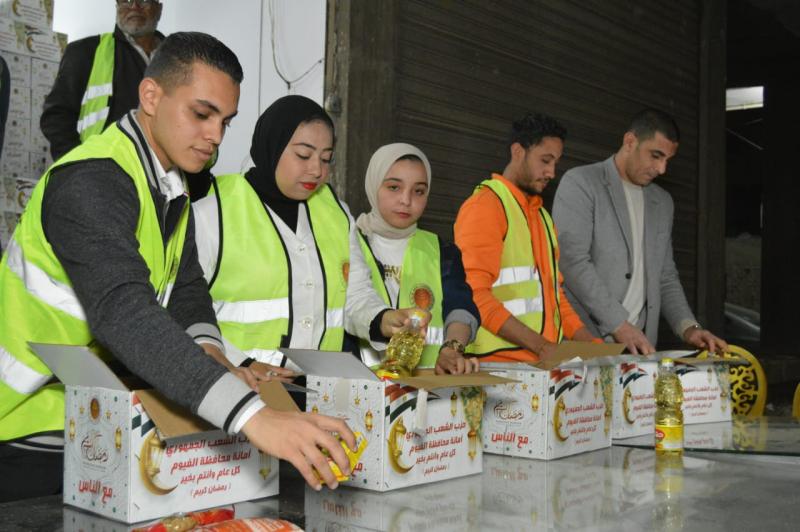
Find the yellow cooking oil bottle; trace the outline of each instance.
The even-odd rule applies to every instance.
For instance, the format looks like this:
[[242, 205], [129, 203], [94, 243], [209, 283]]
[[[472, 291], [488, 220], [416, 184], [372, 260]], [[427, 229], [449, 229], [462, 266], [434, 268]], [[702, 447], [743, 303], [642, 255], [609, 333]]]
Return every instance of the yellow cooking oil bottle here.
[[681, 382], [675, 371], [674, 361], [670, 358], [663, 358], [659, 364], [655, 387], [656, 410], [655, 415], [655, 449], [658, 454], [683, 453], [683, 415], [682, 411], [683, 393]]
[[410, 319], [410, 324], [394, 334], [391, 338], [386, 350], [385, 356], [377, 372], [378, 375], [390, 378], [405, 377], [410, 376], [419, 363], [424, 347], [425, 339], [422, 333], [421, 324], [425, 316], [421, 311], [414, 311]]

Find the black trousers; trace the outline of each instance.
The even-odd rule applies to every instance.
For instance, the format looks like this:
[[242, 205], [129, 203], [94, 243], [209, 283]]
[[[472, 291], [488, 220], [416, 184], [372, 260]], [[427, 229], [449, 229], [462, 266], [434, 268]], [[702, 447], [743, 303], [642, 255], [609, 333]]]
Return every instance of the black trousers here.
[[0, 444], [0, 498], [0, 502], [6, 502], [28, 498], [58, 494], [62, 492], [63, 478], [63, 452], [46, 452], [23, 449], [5, 444]]

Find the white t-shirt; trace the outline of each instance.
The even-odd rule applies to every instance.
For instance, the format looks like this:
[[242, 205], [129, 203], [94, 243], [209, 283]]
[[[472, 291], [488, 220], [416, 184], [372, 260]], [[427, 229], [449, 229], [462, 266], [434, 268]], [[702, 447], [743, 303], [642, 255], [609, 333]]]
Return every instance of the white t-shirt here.
[[627, 292], [621, 305], [629, 312], [628, 322], [634, 325], [638, 324], [646, 299], [643, 243], [644, 227], [644, 210], [643, 187], [622, 180], [629, 215], [633, 248], [632, 253], [632, 268], [630, 282]]

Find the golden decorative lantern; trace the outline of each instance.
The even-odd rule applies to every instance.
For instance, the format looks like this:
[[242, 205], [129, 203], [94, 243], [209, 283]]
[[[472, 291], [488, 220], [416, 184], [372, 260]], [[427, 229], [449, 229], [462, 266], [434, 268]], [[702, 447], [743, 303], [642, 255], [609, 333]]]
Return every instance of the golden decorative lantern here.
[[174, 490], [177, 486], [169, 487], [165, 487], [160, 484], [157, 477], [160, 472], [160, 467], [166, 445], [159, 437], [154, 428], [143, 441], [139, 457], [140, 465], [140, 476], [145, 487], [152, 493], [159, 495], [164, 495], [169, 493]]
[[115, 445], [115, 449], [120, 452], [122, 445], [122, 433], [121, 428], [117, 427], [115, 431], [115, 435], [114, 439]]
[[311, 409], [312, 413], [319, 413], [319, 409], [318, 409], [317, 405], [313, 405]]
[[531, 408], [534, 413], [538, 412], [540, 404], [540, 399], [538, 395], [539, 394], [533, 394], [531, 398]]
[[373, 428], [373, 414], [371, 410], [368, 410], [366, 413], [364, 418], [365, 428], [368, 432], [371, 432]]
[[74, 418], [70, 418], [69, 423], [68, 433], [69, 439], [70, 441], [74, 441], [76, 430], [75, 422]]
[[455, 417], [457, 413], [457, 402], [458, 398], [455, 392], [454, 390], [450, 398], [451, 403], [450, 406], [450, 410], [451, 416]]

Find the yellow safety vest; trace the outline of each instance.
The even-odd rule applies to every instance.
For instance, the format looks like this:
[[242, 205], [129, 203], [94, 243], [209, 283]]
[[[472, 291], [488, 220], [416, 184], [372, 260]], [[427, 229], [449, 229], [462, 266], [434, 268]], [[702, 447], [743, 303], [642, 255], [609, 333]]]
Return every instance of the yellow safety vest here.
[[[217, 200], [220, 228], [220, 252], [215, 276], [210, 280], [210, 290], [220, 329], [225, 338], [252, 358], [273, 361], [274, 349], [290, 346], [292, 322], [290, 265], [285, 245], [267, 209], [245, 178], [238, 173], [217, 177], [210, 195]], [[327, 351], [341, 351], [344, 333], [344, 310], [349, 270], [349, 218], [327, 184], [314, 193], [306, 202], [316, 247], [308, 251], [319, 255], [325, 283], [325, 329], [319, 345], [309, 347]]]
[[64, 156], [46, 172], [33, 191], [31, 198], [0, 263], [0, 441], [6, 441], [44, 432], [64, 429], [63, 385], [47, 384], [53, 374], [28, 346], [27, 342], [73, 345], [87, 345], [93, 340], [84, 311], [73, 290], [70, 280], [45, 237], [41, 222], [42, 199], [51, 173], [58, 166], [90, 159], [111, 158], [133, 179], [139, 200], [140, 210], [136, 233], [140, 253], [150, 270], [150, 282], [161, 305], [166, 307], [176, 278], [185, 239], [190, 208], [187, 202], [174, 232], [165, 247], [159, 223], [159, 218], [138, 153], [130, 139], [114, 124], [100, 135], [96, 135]]
[[[418, 367], [434, 367], [438, 358], [440, 348], [444, 340], [444, 319], [442, 309], [443, 295], [441, 273], [439, 240], [437, 234], [418, 229], [408, 242], [404, 255], [398, 297], [397, 308], [418, 307], [431, 312], [431, 319], [427, 330], [425, 346]], [[359, 234], [361, 247], [366, 261], [370, 268], [373, 285], [386, 304], [391, 306], [390, 299], [376, 260], [366, 238]], [[362, 356], [368, 363], [376, 360], [377, 356], [366, 341], [361, 341]]]
[[[559, 343], [563, 336], [559, 304], [558, 265], [556, 258], [557, 240], [552, 219], [544, 208], [539, 209], [539, 214], [542, 218], [550, 244], [550, 265], [555, 285], [556, 309], [545, 309], [541, 279], [535, 262], [531, 240], [531, 231], [525, 214], [510, 190], [500, 180], [492, 179], [484, 181], [476, 187], [474, 194], [484, 187], [490, 188], [502, 202], [508, 222], [508, 228], [504, 240], [499, 275], [492, 287], [492, 293], [512, 315], [528, 327], [538, 333], [543, 332], [546, 311], [549, 319], [555, 320]], [[467, 352], [479, 356], [487, 356], [522, 349], [481, 326], [478, 331], [475, 341], [467, 347]]]
[[81, 142], [85, 142], [90, 136], [102, 133], [110, 111], [109, 101], [113, 91], [115, 41], [113, 33], [105, 33], [100, 36], [100, 41], [94, 55], [93, 63], [85, 92], [82, 99], [77, 126], [77, 130], [80, 136]]

